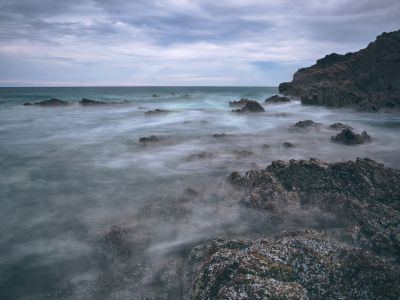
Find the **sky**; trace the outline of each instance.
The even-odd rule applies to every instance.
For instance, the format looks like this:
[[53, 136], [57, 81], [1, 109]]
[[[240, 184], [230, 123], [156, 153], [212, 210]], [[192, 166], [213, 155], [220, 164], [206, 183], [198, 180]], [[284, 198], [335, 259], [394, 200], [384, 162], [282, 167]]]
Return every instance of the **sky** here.
[[400, 0], [192, 0], [0, 0], [0, 86], [131, 86], [190, 85], [221, 86], [276, 86], [281, 82], [291, 80], [294, 72], [299, 68], [311, 65], [318, 59], [332, 52], [341, 53], [353, 52], [365, 47], [381, 33], [400, 29]]

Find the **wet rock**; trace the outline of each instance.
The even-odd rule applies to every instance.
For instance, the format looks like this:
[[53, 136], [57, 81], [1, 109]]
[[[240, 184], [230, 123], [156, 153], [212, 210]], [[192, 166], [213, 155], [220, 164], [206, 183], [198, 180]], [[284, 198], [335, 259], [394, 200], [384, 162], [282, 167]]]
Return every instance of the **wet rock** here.
[[247, 150], [235, 150], [234, 153], [237, 159], [238, 158], [243, 158], [251, 156], [252, 156], [256, 155], [252, 152]]
[[244, 106], [247, 102], [248, 101], [250, 100], [246, 98], [241, 98], [240, 100], [236, 101], [230, 101], [229, 104], [231, 106]]
[[31, 104], [33, 103], [25, 103], [22, 105], [27, 106], [31, 105], [46, 106], [64, 106], [70, 104], [66, 101], [55, 98], [50, 98], [52, 99], [41, 101], [42, 102], [38, 102]]
[[315, 128], [319, 128], [323, 125], [321, 123], [317, 123], [311, 120], [303, 120], [305, 121], [300, 121], [296, 123], [289, 128], [294, 129], [306, 129]]
[[214, 157], [214, 154], [210, 152], [202, 151], [204, 152], [197, 153], [190, 155], [186, 158], [186, 161], [193, 161], [200, 160], [209, 159]]
[[188, 298], [193, 299], [361, 299], [398, 299], [400, 292], [399, 267], [363, 249], [342, 247], [327, 238], [323, 233], [312, 230], [305, 230], [294, 232], [286, 232], [269, 239], [261, 239], [254, 241], [220, 238], [214, 240], [209, 243], [199, 245], [193, 248], [189, 262], [191, 269], [186, 275], [187, 280], [191, 283]]
[[229, 136], [228, 135], [224, 133], [219, 133], [221, 134], [213, 134], [212, 136], [215, 138], [221, 138]]
[[147, 111], [146, 110], [145, 115], [149, 115], [162, 114], [168, 113], [171, 111], [167, 110], [160, 109], [157, 109], [153, 110]]
[[257, 101], [251, 100], [247, 100], [245, 104], [242, 108], [234, 110], [232, 111], [235, 112], [241, 113], [254, 112], [264, 112], [265, 110]]
[[270, 97], [265, 100], [265, 103], [285, 103], [290, 102], [290, 99], [289, 98], [284, 96], [275, 95]]
[[289, 142], [285, 142], [281, 144], [283, 145], [282, 146], [286, 148], [291, 148], [295, 147], [294, 144], [293, 144]]
[[85, 98], [81, 98], [83, 99], [79, 102], [81, 105], [106, 105], [107, 103], [103, 101], [93, 100]]
[[328, 163], [315, 159], [305, 160], [275, 161], [264, 170], [251, 170], [243, 176], [236, 172], [232, 173], [228, 178], [228, 182], [241, 189], [245, 192], [243, 202], [247, 205], [255, 208], [269, 210], [274, 207], [279, 212], [291, 212], [298, 205], [300, 209], [305, 211], [316, 208], [333, 215], [338, 219], [340, 224], [346, 224], [350, 226], [360, 226], [357, 235], [350, 235], [346, 230], [341, 232], [345, 237], [349, 236], [356, 245], [368, 248], [379, 254], [395, 255], [396, 259], [400, 259], [400, 171], [389, 168], [372, 160], [366, 158], [346, 162]]
[[159, 95], [155, 94], [153, 94], [152, 97], [155, 98], [159, 97]]
[[354, 129], [350, 126], [349, 125], [338, 122], [337, 122], [335, 123], [334, 123], [330, 125], [329, 124], [329, 128], [335, 130], [339, 130], [348, 129], [352, 130]]
[[361, 135], [356, 133], [352, 130], [348, 128], [344, 128], [340, 133], [335, 136], [331, 136], [331, 140], [335, 142], [340, 143], [347, 145], [356, 145], [361, 144], [368, 143], [372, 142], [372, 139], [365, 130], [361, 134]]
[[144, 137], [140, 137], [139, 140], [140, 143], [154, 143], [162, 141], [160, 140], [162, 139], [154, 135], [150, 135], [152, 136]]
[[303, 104], [332, 106], [337, 107], [352, 107], [363, 110], [376, 111], [380, 109], [392, 109], [400, 107], [400, 67], [400, 30], [389, 33], [384, 33], [380, 36], [366, 48], [354, 53], [348, 53], [344, 55], [333, 53], [319, 60], [311, 67], [299, 69], [294, 75], [292, 82], [282, 83], [279, 87], [280, 93], [300, 97]]

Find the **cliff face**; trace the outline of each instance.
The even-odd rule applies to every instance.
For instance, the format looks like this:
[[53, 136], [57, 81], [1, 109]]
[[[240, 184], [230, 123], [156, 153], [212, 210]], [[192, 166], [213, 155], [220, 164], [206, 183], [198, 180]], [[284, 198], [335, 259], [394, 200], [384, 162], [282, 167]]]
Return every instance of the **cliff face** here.
[[299, 69], [294, 75], [292, 82], [283, 83], [278, 87], [281, 93], [297, 96], [301, 98], [302, 103], [322, 105], [337, 107], [348, 106], [360, 109], [373, 110], [384, 108], [400, 108], [400, 31], [385, 33], [377, 37], [376, 41], [369, 44], [368, 47], [357, 52], [344, 55], [333, 53], [317, 61], [315, 65], [307, 68]]

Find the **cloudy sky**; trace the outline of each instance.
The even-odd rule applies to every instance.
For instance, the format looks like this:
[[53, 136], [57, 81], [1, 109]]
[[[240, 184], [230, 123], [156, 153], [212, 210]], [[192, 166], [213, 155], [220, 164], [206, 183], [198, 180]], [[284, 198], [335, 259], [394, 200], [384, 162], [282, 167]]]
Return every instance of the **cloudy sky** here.
[[216, 85], [271, 86], [291, 79], [293, 72], [300, 67], [309, 65], [322, 56], [332, 52], [345, 53], [363, 48], [379, 34], [384, 31], [392, 31], [400, 28], [400, 0], [189, 0], [0, 0], [0, 86], [36, 85], [47, 86], [104, 85]]

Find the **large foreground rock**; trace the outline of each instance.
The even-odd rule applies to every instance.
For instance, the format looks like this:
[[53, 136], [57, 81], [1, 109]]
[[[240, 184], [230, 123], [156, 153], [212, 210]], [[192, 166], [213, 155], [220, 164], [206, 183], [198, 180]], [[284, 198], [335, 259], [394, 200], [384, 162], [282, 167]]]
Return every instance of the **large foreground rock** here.
[[376, 41], [369, 44], [368, 47], [357, 52], [344, 55], [333, 53], [320, 60], [313, 66], [298, 70], [294, 75], [292, 82], [282, 83], [279, 87], [280, 93], [298, 96], [304, 104], [314, 104], [338, 107], [346, 106], [369, 110], [377, 110], [383, 108], [400, 108], [400, 59], [400, 30], [389, 33], [384, 33], [377, 37]]
[[192, 251], [190, 261], [193, 266], [192, 271], [188, 273], [188, 279], [191, 283], [189, 299], [397, 299], [400, 295], [400, 288], [399, 267], [365, 250], [339, 246], [326, 238], [322, 233], [312, 230], [305, 230], [296, 232], [284, 233], [273, 238], [254, 241], [218, 238], [210, 243], [197, 246]]
[[276, 161], [263, 170], [251, 170], [243, 176], [236, 172], [232, 173], [228, 179], [232, 184], [245, 191], [243, 202], [246, 206], [258, 209], [270, 211], [289, 218], [290, 212], [298, 210], [308, 210], [317, 208], [324, 212], [332, 213], [346, 229], [342, 230], [343, 237], [349, 239], [354, 245], [368, 248], [379, 254], [393, 255], [396, 260], [400, 259], [400, 171], [389, 168], [370, 159], [359, 159], [355, 161], [341, 162], [331, 164], [314, 159], [306, 160]]

